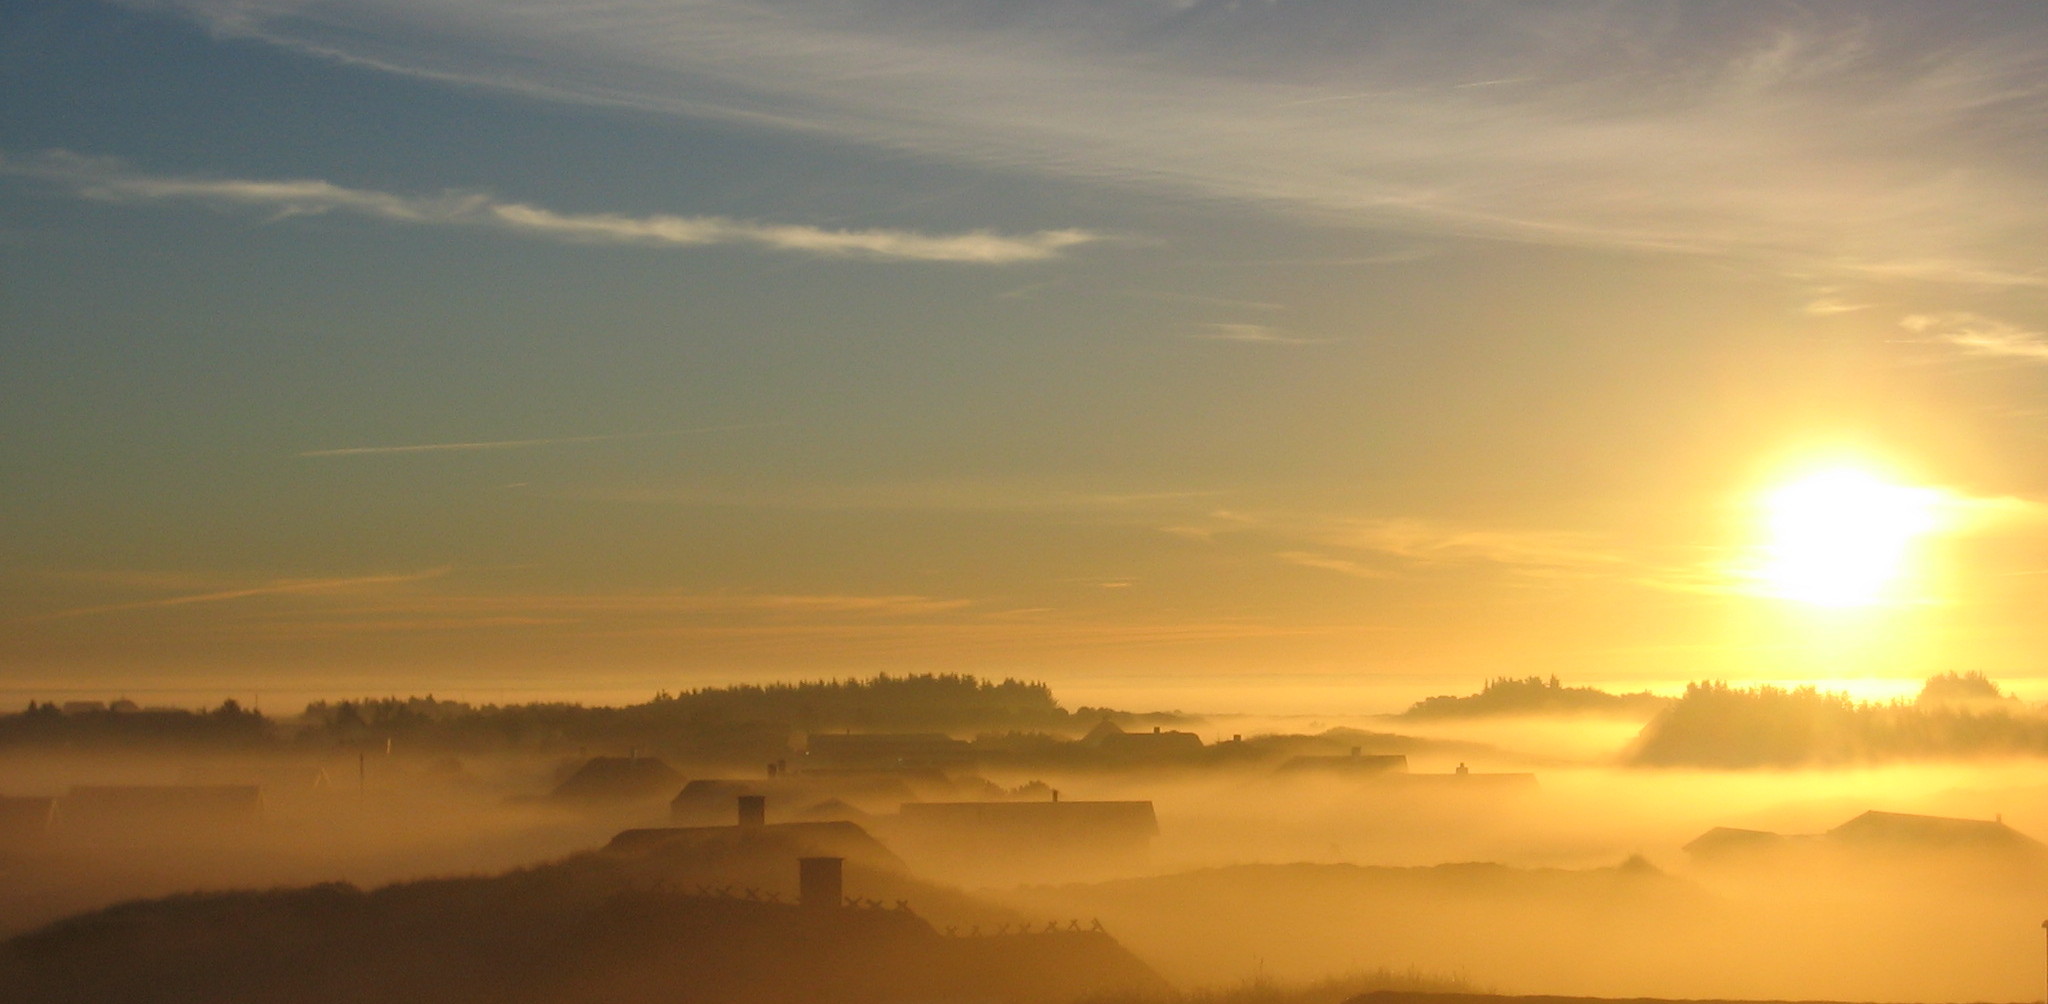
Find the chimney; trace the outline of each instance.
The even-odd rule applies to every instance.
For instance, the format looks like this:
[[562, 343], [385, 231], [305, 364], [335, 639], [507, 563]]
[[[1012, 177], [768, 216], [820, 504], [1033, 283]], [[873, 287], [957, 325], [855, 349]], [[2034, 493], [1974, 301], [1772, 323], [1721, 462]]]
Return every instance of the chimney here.
[[1153, 734], [1160, 734], [1162, 730], [1160, 726], [1155, 725], [1152, 730]]
[[742, 795], [737, 798], [738, 810], [738, 826], [743, 829], [758, 828], [765, 824], [765, 795]]
[[829, 909], [839, 907], [843, 902], [843, 857], [804, 857], [799, 859], [799, 904], [806, 909]]
[[1362, 752], [1362, 747], [1356, 746], [1350, 747], [1350, 757], [1359, 757]]

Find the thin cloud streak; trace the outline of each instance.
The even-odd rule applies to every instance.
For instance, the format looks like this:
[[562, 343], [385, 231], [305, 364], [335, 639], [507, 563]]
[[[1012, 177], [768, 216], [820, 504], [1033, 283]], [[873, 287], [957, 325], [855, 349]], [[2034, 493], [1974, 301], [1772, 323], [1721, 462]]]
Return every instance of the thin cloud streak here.
[[594, 486], [559, 489], [560, 497], [623, 503], [754, 507], [814, 511], [894, 511], [1127, 514], [1134, 517], [1181, 508], [1186, 502], [1225, 494], [1222, 490], [1108, 491], [1025, 480], [993, 479], [941, 479], [913, 481], [775, 483], [754, 485]]
[[279, 580], [258, 586], [122, 603], [76, 608], [22, 618], [16, 623], [39, 623], [114, 613], [215, 603], [270, 596], [343, 591], [368, 587], [409, 584], [442, 577], [452, 571], [447, 566], [417, 573], [333, 578]]
[[1204, 340], [1254, 344], [1279, 345], [1308, 345], [1329, 343], [1334, 339], [1297, 336], [1272, 326], [1246, 323], [1229, 323], [1217, 322], [1202, 325], [1202, 332], [1192, 337]]
[[300, 451], [298, 457], [320, 457], [447, 452], [482, 451], [666, 437], [712, 432], [773, 427], [773, 423], [711, 426], [689, 429], [644, 433], [626, 433], [510, 440], [476, 441], [387, 446], [345, 447]]
[[1046, 260], [1100, 237], [1080, 229], [1060, 229], [1013, 236], [978, 230], [955, 234], [931, 234], [887, 228], [838, 230], [805, 225], [762, 223], [715, 216], [630, 216], [612, 213], [565, 213], [523, 203], [503, 201], [481, 193], [453, 191], [431, 196], [412, 196], [345, 187], [317, 179], [275, 180], [217, 179], [150, 175], [134, 171], [117, 161], [59, 151], [26, 161], [0, 159], [0, 171], [46, 179], [68, 186], [81, 197], [110, 202], [185, 202], [268, 211], [272, 220], [330, 213], [346, 213], [400, 224], [474, 227], [571, 243], [675, 248], [735, 244], [813, 256], [890, 261], [997, 265]]
[[1900, 320], [1900, 326], [1920, 336], [1920, 340], [1953, 348], [1968, 356], [1983, 358], [2000, 358], [2048, 365], [2048, 333], [2028, 329], [2007, 321], [1967, 312], [1911, 315]]

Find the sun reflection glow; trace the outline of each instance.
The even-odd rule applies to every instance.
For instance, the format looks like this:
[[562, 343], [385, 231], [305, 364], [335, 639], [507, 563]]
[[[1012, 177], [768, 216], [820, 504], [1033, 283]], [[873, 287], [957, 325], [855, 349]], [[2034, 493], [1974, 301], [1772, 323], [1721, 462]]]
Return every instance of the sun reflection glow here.
[[1911, 573], [1916, 541], [1942, 527], [1941, 491], [1895, 483], [1864, 469], [1838, 466], [1810, 473], [1771, 490], [1762, 500], [1768, 537], [1760, 578], [1773, 596], [1835, 608], [1867, 606], [1898, 599]]

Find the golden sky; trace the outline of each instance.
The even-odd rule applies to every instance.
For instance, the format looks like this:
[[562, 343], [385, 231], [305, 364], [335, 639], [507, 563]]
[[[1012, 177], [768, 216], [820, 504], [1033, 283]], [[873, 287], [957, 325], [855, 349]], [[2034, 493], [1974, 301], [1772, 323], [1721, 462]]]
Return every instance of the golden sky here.
[[1308, 706], [1348, 687], [1397, 700], [1526, 672], [1599, 682], [1901, 678], [1977, 669], [2028, 688], [2048, 570], [2042, 167], [2048, 16], [2015, 5], [1274, 5], [785, 3], [178, 0], [25, 13], [1, 65], [15, 98], [0, 125], [0, 307], [8, 364], [0, 374], [0, 693], [417, 692], [615, 695], [745, 679], [929, 670], [1028, 675], [1077, 694], [1296, 692]]

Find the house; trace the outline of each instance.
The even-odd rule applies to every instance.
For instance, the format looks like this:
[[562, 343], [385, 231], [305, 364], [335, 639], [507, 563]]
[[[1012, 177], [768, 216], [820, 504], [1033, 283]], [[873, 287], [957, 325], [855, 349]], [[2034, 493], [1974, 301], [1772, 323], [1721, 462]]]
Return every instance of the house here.
[[683, 776], [660, 759], [635, 755], [624, 757], [591, 757], [553, 790], [550, 797], [556, 800], [582, 802], [620, 801], [657, 798], [665, 795], [683, 781]]
[[1199, 736], [1191, 732], [1169, 731], [1155, 725], [1149, 732], [1127, 732], [1105, 717], [1080, 740], [1081, 744], [1113, 757], [1128, 759], [1168, 759], [1198, 754], [1204, 748]]
[[1789, 835], [1757, 830], [1717, 827], [1684, 845], [1683, 849], [1701, 864], [1722, 865], [1796, 861], [1811, 864], [1824, 860], [1865, 865], [1875, 862], [1960, 865], [2048, 870], [2048, 846], [2005, 825], [2001, 819], [1983, 820], [1876, 811], [1868, 811], [1821, 834]]
[[2014, 858], [2048, 858], [2048, 846], [2005, 825], [2001, 819], [1981, 820], [1874, 811], [1868, 811], [1826, 832], [1822, 838], [1834, 846], [1861, 851], [1896, 852], [1958, 852]]
[[766, 817], [783, 820], [817, 816], [819, 806], [846, 805], [867, 814], [888, 811], [917, 798], [903, 781], [887, 774], [805, 775], [780, 775], [758, 779], [699, 779], [688, 782], [670, 803], [672, 821], [685, 825], [704, 825], [729, 820], [736, 802], [741, 796], [760, 797]]
[[737, 858], [827, 856], [854, 861], [865, 867], [894, 872], [904, 871], [903, 862], [857, 823], [844, 820], [817, 820], [777, 823], [766, 823], [760, 796], [744, 795], [726, 801], [720, 823], [712, 825], [632, 829], [616, 834], [604, 850], [618, 854], [717, 861]]
[[1766, 831], [1728, 827], [1715, 827], [1680, 848], [1696, 860], [1705, 863], [1728, 863], [1757, 859], [1780, 853], [1795, 841], [1804, 839]]

